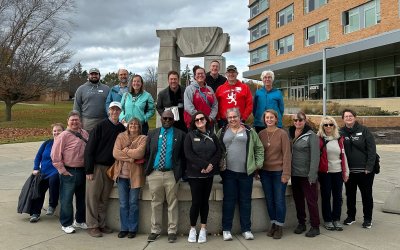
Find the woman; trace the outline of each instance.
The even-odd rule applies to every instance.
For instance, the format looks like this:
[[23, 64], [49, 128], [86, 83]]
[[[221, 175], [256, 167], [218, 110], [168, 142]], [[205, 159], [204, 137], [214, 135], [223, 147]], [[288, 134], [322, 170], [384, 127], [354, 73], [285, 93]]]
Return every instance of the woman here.
[[225, 127], [221, 128], [217, 135], [224, 152], [226, 152], [226, 170], [221, 173], [223, 181], [223, 213], [222, 217], [223, 237], [224, 241], [232, 240], [231, 230], [236, 202], [238, 199], [239, 207], [240, 220], [242, 235], [247, 240], [252, 240], [254, 237], [251, 231], [251, 200], [253, 184], [253, 178], [255, 170], [262, 167], [264, 159], [264, 148], [255, 130], [241, 123], [240, 113], [238, 108], [232, 108], [227, 110], [226, 115], [228, 123]]
[[42, 144], [38, 151], [34, 161], [33, 175], [42, 174], [42, 179], [39, 185], [40, 198], [32, 200], [32, 203], [30, 211], [30, 222], [34, 223], [40, 220], [40, 216], [44, 201], [45, 197], [45, 193], [49, 190], [49, 206], [45, 214], [50, 216], [54, 214], [55, 208], [58, 206], [60, 181], [57, 169], [53, 166], [50, 154], [53, 144], [54, 140], [64, 129], [64, 125], [60, 123], [56, 123], [51, 125], [52, 129], [53, 138], [46, 141]]
[[356, 119], [356, 112], [350, 109], [345, 109], [342, 113], [342, 118], [344, 121], [345, 126], [341, 128], [341, 134], [345, 137], [344, 146], [350, 171], [348, 180], [345, 184], [347, 201], [347, 217], [344, 221], [344, 225], [350, 225], [355, 222], [356, 208], [356, 202], [357, 186], [360, 190], [362, 198], [364, 221], [362, 225], [363, 228], [371, 228], [372, 224], [373, 199], [372, 192], [372, 188], [375, 174], [373, 170], [376, 154], [376, 146], [374, 138], [368, 128], [358, 123]]
[[212, 124], [214, 122], [217, 114], [218, 108], [218, 103], [216, 98], [214, 92], [211, 87], [207, 86], [205, 81], [206, 77], [205, 69], [198, 66], [194, 70], [195, 74], [194, 77], [195, 81], [189, 86], [185, 89], [184, 96], [184, 119], [186, 124], [189, 129], [192, 115], [198, 111], [204, 112], [209, 118]]
[[262, 72], [261, 76], [261, 80], [263, 81], [264, 86], [256, 91], [253, 101], [254, 128], [256, 129], [257, 133], [266, 127], [265, 126], [263, 118], [264, 111], [267, 109], [272, 109], [276, 111], [278, 115], [278, 120], [277, 127], [282, 128], [282, 119], [284, 111], [284, 104], [282, 95], [281, 91], [273, 87], [274, 76], [274, 72], [270, 70]]
[[190, 132], [186, 136], [184, 145], [184, 149], [187, 162], [186, 174], [191, 189], [192, 201], [192, 205], [190, 209], [190, 218], [191, 228], [189, 233], [188, 242], [192, 243], [196, 242], [196, 224], [199, 214], [201, 226], [198, 239], [198, 243], [205, 243], [207, 234], [206, 227], [209, 208], [209, 199], [213, 182], [213, 176], [219, 173], [219, 163], [221, 156], [221, 151], [218, 139], [214, 133], [209, 130], [210, 121], [207, 115], [203, 111], [198, 111], [192, 116], [190, 128]]
[[140, 189], [145, 183], [145, 178], [143, 168], [143, 159], [145, 151], [147, 136], [141, 134], [141, 121], [137, 118], [133, 118], [129, 121], [127, 131], [119, 134], [114, 144], [113, 155], [116, 160], [113, 166], [115, 168], [112, 179], [117, 182], [119, 195], [120, 207], [120, 215], [121, 229], [118, 235], [118, 238], [123, 238], [127, 236], [130, 238], [134, 238], [138, 230], [139, 212], [139, 201], [138, 201]]
[[286, 131], [277, 127], [279, 117], [277, 112], [273, 109], [269, 109], [264, 112], [263, 117], [264, 123], [267, 128], [261, 131], [258, 135], [264, 147], [264, 159], [263, 168], [259, 171], [259, 175], [265, 195], [269, 217], [271, 224], [270, 230], [267, 232], [267, 236], [279, 239], [282, 237], [282, 228], [285, 222], [286, 210], [286, 201], [285, 199], [286, 187], [291, 175], [291, 152], [289, 139]]
[[[340, 221], [342, 202], [342, 190], [343, 182], [347, 181], [349, 173], [346, 156], [344, 151], [343, 144], [344, 138], [340, 136], [336, 121], [330, 115], [322, 118], [317, 135], [319, 136], [320, 157], [318, 178], [319, 177], [321, 195], [322, 213], [324, 221], [324, 227], [328, 230], [333, 230], [342, 231], [343, 227]], [[331, 204], [331, 194], [332, 196], [332, 207]]]
[[289, 128], [289, 136], [292, 141], [292, 164], [291, 175], [292, 191], [297, 213], [298, 225], [293, 233], [300, 234], [306, 231], [306, 219], [305, 204], [304, 200], [307, 201], [309, 216], [310, 214], [310, 222], [311, 226], [310, 230], [306, 233], [306, 237], [314, 237], [320, 234], [319, 225], [320, 225], [318, 205], [317, 176], [320, 154], [319, 145], [319, 141], [317, 136], [306, 122], [306, 116], [303, 112], [299, 112], [292, 116], [294, 125]]
[[144, 90], [144, 86], [143, 79], [140, 75], [134, 75], [131, 82], [129, 92], [124, 94], [121, 101], [122, 111], [120, 117], [120, 121], [125, 124], [134, 117], [138, 118], [141, 123], [142, 127], [142, 134], [147, 135], [149, 129], [148, 122], [151, 117], [155, 114], [154, 104], [154, 100], [151, 95], [151, 94]]

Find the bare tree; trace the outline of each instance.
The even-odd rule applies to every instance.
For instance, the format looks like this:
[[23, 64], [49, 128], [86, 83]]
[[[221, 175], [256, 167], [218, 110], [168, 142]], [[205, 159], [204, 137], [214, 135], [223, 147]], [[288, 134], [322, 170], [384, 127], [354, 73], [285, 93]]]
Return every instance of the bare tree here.
[[146, 68], [146, 70], [145, 74], [143, 78], [144, 78], [145, 86], [144, 84], [146, 91], [147, 91], [151, 94], [154, 99], [156, 99], [157, 95], [157, 67], [153, 66], [150, 66]]
[[72, 53], [66, 47], [70, 39], [70, 30], [72, 23], [66, 18], [69, 13], [75, 9], [74, 0], [0, 0], [0, 100], [4, 101], [6, 106], [5, 113], [7, 122], [11, 120], [11, 112], [12, 106], [19, 102], [28, 101], [41, 95], [45, 90], [60, 86], [63, 79], [68, 70], [64, 67], [71, 57]]

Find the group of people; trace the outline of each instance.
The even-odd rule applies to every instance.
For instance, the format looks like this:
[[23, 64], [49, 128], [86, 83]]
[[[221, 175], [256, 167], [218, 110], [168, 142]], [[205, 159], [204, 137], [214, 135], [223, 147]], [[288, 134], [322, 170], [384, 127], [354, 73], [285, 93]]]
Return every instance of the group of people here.
[[[121, 229], [118, 238], [134, 238], [138, 231], [140, 190], [147, 181], [151, 197], [151, 231], [147, 241], [153, 242], [161, 235], [163, 206], [166, 200], [168, 215], [168, 242], [175, 242], [177, 238], [178, 217], [178, 189], [181, 178], [185, 176], [189, 184], [192, 197], [188, 242], [207, 242], [207, 219], [209, 212], [209, 199], [215, 175], [221, 174], [223, 189], [222, 220], [223, 241], [233, 240], [231, 233], [235, 207], [238, 202], [241, 231], [246, 240], [254, 239], [251, 229], [251, 198], [254, 179], [261, 181], [271, 225], [266, 235], [278, 240], [282, 237], [286, 214], [286, 188], [290, 179], [299, 224], [293, 232], [300, 234], [306, 231], [306, 200], [311, 227], [305, 236], [312, 237], [319, 235], [318, 182], [320, 186], [324, 227], [329, 230], [344, 230], [340, 221], [342, 201], [342, 187], [345, 182], [347, 201], [347, 216], [343, 223], [349, 225], [355, 222], [357, 186], [362, 194], [364, 218], [363, 227], [370, 228], [372, 224], [372, 188], [374, 176], [373, 168], [376, 152], [375, 142], [369, 130], [356, 121], [356, 113], [352, 110], [345, 109], [342, 116], [345, 126], [340, 129], [332, 117], [323, 117], [316, 134], [308, 124], [306, 116], [302, 111], [292, 116], [293, 125], [286, 131], [282, 123], [284, 104], [281, 92], [273, 87], [274, 75], [273, 71], [264, 71], [261, 76], [264, 86], [257, 90], [253, 98], [248, 86], [237, 79], [238, 71], [234, 65], [227, 66], [225, 78], [219, 74], [219, 61], [213, 61], [210, 66], [210, 72], [206, 74], [205, 69], [198, 66], [194, 69], [194, 82], [185, 89], [179, 83], [179, 74], [173, 70], [168, 73], [168, 87], [159, 93], [156, 108], [150, 94], [144, 90], [142, 76], [134, 75], [128, 88], [128, 72], [122, 68], [118, 72], [120, 84], [108, 90], [99, 83], [100, 72], [96, 68], [89, 70], [89, 81], [77, 89], [73, 111], [68, 115], [66, 131], [60, 123], [53, 126], [54, 139], [44, 143], [38, 152], [33, 174], [40, 172], [45, 176], [42, 191], [43, 196], [31, 210], [31, 222], [38, 222], [46, 191], [50, 186], [50, 200], [46, 215], [53, 215], [58, 199], [58, 193], [51, 190], [60, 190], [60, 222], [65, 233], [74, 233], [76, 228], [87, 229], [90, 236], [99, 237], [112, 231], [106, 224], [106, 213], [109, 196], [115, 181], [118, 185]], [[154, 107], [160, 115], [161, 127], [149, 131], [148, 121], [154, 114]], [[254, 118], [253, 128], [244, 123], [253, 111]], [[100, 119], [105, 102], [107, 107], [107, 117]], [[74, 219], [72, 201], [75, 193], [76, 211]], [[196, 229], [200, 216], [200, 230]]]

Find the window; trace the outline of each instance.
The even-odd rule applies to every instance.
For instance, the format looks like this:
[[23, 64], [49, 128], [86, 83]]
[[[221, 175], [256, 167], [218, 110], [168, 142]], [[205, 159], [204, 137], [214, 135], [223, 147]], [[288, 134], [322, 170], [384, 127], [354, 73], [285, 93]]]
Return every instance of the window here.
[[250, 18], [251, 18], [257, 15], [269, 7], [269, 0], [258, 0], [260, 1], [256, 1], [251, 7], [250, 5]]
[[293, 8], [293, 4], [289, 6], [282, 10], [277, 13], [277, 27], [280, 27], [285, 25], [293, 21], [294, 17]]
[[347, 11], [342, 13], [342, 21], [344, 28], [344, 32], [345, 34], [360, 30], [361, 29], [370, 27], [380, 22], [380, 0], [374, 0]]
[[307, 13], [308, 13], [318, 8], [319, 8], [324, 5], [327, 4], [328, 0], [304, 0], [304, 12]]
[[329, 24], [328, 19], [324, 21], [319, 23], [312, 26], [306, 28], [305, 31], [305, 45], [308, 46], [325, 41], [329, 39]]
[[251, 28], [250, 33], [250, 41], [253, 41], [259, 38], [268, 34], [269, 33], [268, 28], [268, 19], [266, 19], [255, 26]]
[[250, 52], [250, 64], [254, 64], [262, 62], [268, 60], [268, 45], [266, 45], [258, 48]]
[[294, 36], [293, 34], [286, 37], [280, 39], [275, 42], [275, 50], [277, 51], [277, 55], [280, 55], [285, 54], [294, 50]]

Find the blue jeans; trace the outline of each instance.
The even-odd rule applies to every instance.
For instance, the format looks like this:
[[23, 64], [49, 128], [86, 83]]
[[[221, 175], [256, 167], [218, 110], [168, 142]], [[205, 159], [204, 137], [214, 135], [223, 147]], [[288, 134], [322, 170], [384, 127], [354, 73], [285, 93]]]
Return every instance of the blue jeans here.
[[118, 178], [117, 182], [118, 186], [120, 206], [120, 215], [121, 231], [138, 232], [139, 210], [139, 203], [138, 199], [139, 199], [140, 188], [130, 188], [130, 179], [122, 178]]
[[239, 210], [241, 230], [242, 232], [251, 231], [251, 199], [253, 183], [253, 178], [254, 174], [250, 175], [250, 176], [245, 173], [240, 173], [231, 171], [227, 169], [228, 170], [223, 171], [223, 195], [224, 193], [223, 202], [223, 208], [222, 223], [223, 231], [231, 231], [232, 227], [232, 223], [234, 215], [235, 206], [238, 199], [239, 205]]
[[61, 225], [65, 227], [73, 225], [73, 195], [75, 194], [76, 203], [76, 207], [75, 220], [79, 223], [85, 222], [86, 218], [85, 216], [86, 210], [85, 201], [86, 177], [84, 168], [73, 168], [65, 167], [73, 176], [68, 176], [60, 175], [60, 221]]
[[268, 171], [262, 170], [258, 173], [260, 174], [260, 179], [263, 189], [267, 206], [268, 213], [270, 218], [271, 224], [273, 223], [282, 227], [285, 221], [286, 209], [286, 204], [285, 195], [287, 184], [281, 182], [282, 171]]

